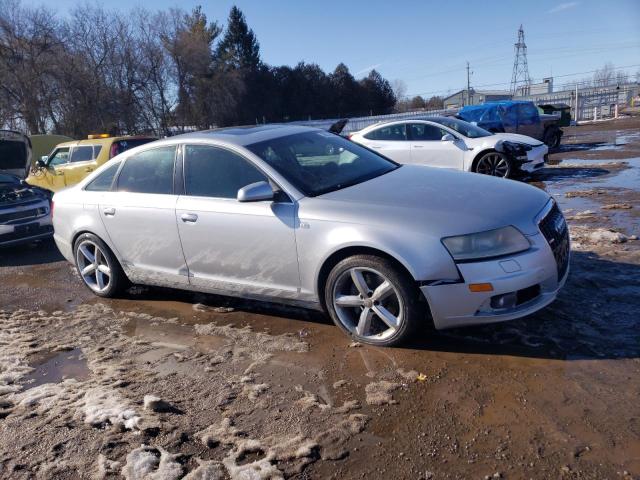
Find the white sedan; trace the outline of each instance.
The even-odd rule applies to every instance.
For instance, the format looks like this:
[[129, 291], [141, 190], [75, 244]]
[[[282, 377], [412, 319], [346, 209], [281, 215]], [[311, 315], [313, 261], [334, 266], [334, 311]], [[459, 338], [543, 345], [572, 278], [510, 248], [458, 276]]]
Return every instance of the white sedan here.
[[508, 178], [520, 172], [530, 173], [544, 166], [545, 160], [548, 153], [548, 147], [538, 140], [524, 135], [505, 133], [493, 133], [467, 122], [451, 117], [430, 117], [422, 119], [410, 119], [376, 124], [349, 135], [350, 139], [371, 149], [399, 163], [408, 164], [422, 164], [430, 166], [474, 172]]

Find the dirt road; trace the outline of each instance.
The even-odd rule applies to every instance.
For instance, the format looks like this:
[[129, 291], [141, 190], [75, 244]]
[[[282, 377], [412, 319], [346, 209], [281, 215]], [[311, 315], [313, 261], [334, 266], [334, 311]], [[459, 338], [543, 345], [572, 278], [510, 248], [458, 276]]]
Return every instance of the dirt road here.
[[0, 251], [0, 478], [258, 479], [267, 478], [479, 478], [640, 478], [640, 242], [633, 236], [640, 234], [640, 121], [634, 119], [567, 128], [561, 152], [551, 154], [552, 165], [530, 182], [554, 194], [568, 217], [574, 246], [569, 283], [554, 304], [529, 318], [497, 325], [436, 333], [426, 331], [405, 348], [381, 349], [351, 344], [327, 319], [310, 311], [162, 289], [133, 288], [125, 298], [110, 302], [92, 296], [51, 243]]

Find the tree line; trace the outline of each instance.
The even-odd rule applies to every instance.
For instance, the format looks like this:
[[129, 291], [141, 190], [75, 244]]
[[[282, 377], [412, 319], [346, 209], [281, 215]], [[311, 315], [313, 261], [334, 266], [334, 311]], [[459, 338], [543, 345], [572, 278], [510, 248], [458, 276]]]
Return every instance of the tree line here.
[[104, 132], [115, 134], [152, 132], [158, 135], [169, 135], [187, 128], [205, 129], [210, 127], [319, 118], [328, 118], [391, 113], [396, 103], [396, 96], [389, 82], [374, 69], [363, 79], [356, 79], [341, 62], [333, 72], [326, 73], [317, 64], [300, 62], [295, 66], [272, 66], [262, 61], [259, 42], [240, 9], [232, 7], [224, 29], [219, 22], [209, 20], [199, 6], [187, 13], [179, 8], [152, 12], [143, 9], [121, 12], [86, 3], [62, 17], [46, 6], [26, 6], [18, 0], [0, 0], [0, 127], [16, 128], [31, 133], [58, 133], [80, 138], [89, 133]]

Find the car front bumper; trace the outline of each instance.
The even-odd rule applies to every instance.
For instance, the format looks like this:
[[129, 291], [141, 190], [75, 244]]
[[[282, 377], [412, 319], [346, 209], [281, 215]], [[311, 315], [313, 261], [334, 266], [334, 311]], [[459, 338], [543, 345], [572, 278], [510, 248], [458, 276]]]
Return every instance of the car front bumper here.
[[519, 164], [519, 170], [524, 172], [531, 173], [543, 167], [548, 154], [548, 148], [546, 145], [542, 144], [527, 151], [527, 158]]
[[[37, 216], [32, 218], [27, 218], [16, 221], [0, 224], [0, 247], [4, 247], [48, 238], [53, 235], [53, 229], [48, 204], [46, 201], [41, 204], [29, 205], [29, 209], [46, 208], [46, 214]], [[3, 209], [1, 214], [9, 214], [21, 211], [17, 208], [15, 209]]]
[[[533, 245], [527, 252], [491, 260], [456, 264], [462, 277], [462, 282], [424, 285], [420, 289], [429, 303], [435, 327], [441, 329], [506, 321], [526, 316], [548, 305], [553, 301], [564, 284], [568, 275], [568, 267], [562, 278], [558, 279], [558, 268], [552, 251], [542, 233], [528, 237]], [[509, 308], [491, 308], [492, 299], [506, 294], [515, 294], [519, 302]], [[494, 291], [486, 292], [470, 292], [469, 284], [491, 283]]]

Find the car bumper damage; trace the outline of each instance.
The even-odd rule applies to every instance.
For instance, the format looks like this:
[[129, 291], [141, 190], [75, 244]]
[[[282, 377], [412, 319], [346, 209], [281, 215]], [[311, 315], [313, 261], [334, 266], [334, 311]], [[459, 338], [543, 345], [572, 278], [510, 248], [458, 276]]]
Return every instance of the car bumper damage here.
[[540, 223], [540, 233], [528, 237], [532, 248], [522, 253], [494, 259], [457, 264], [461, 278], [455, 282], [435, 282], [419, 287], [429, 304], [435, 327], [441, 329], [506, 321], [526, 316], [535, 312], [551, 303], [565, 283], [568, 276], [570, 251], [568, 230], [561, 213], [555, 205]]
[[496, 150], [506, 154], [512, 162], [516, 170], [527, 173], [531, 173], [543, 167], [548, 155], [548, 147], [542, 143], [535, 146], [508, 141], [504, 141], [496, 145]]

